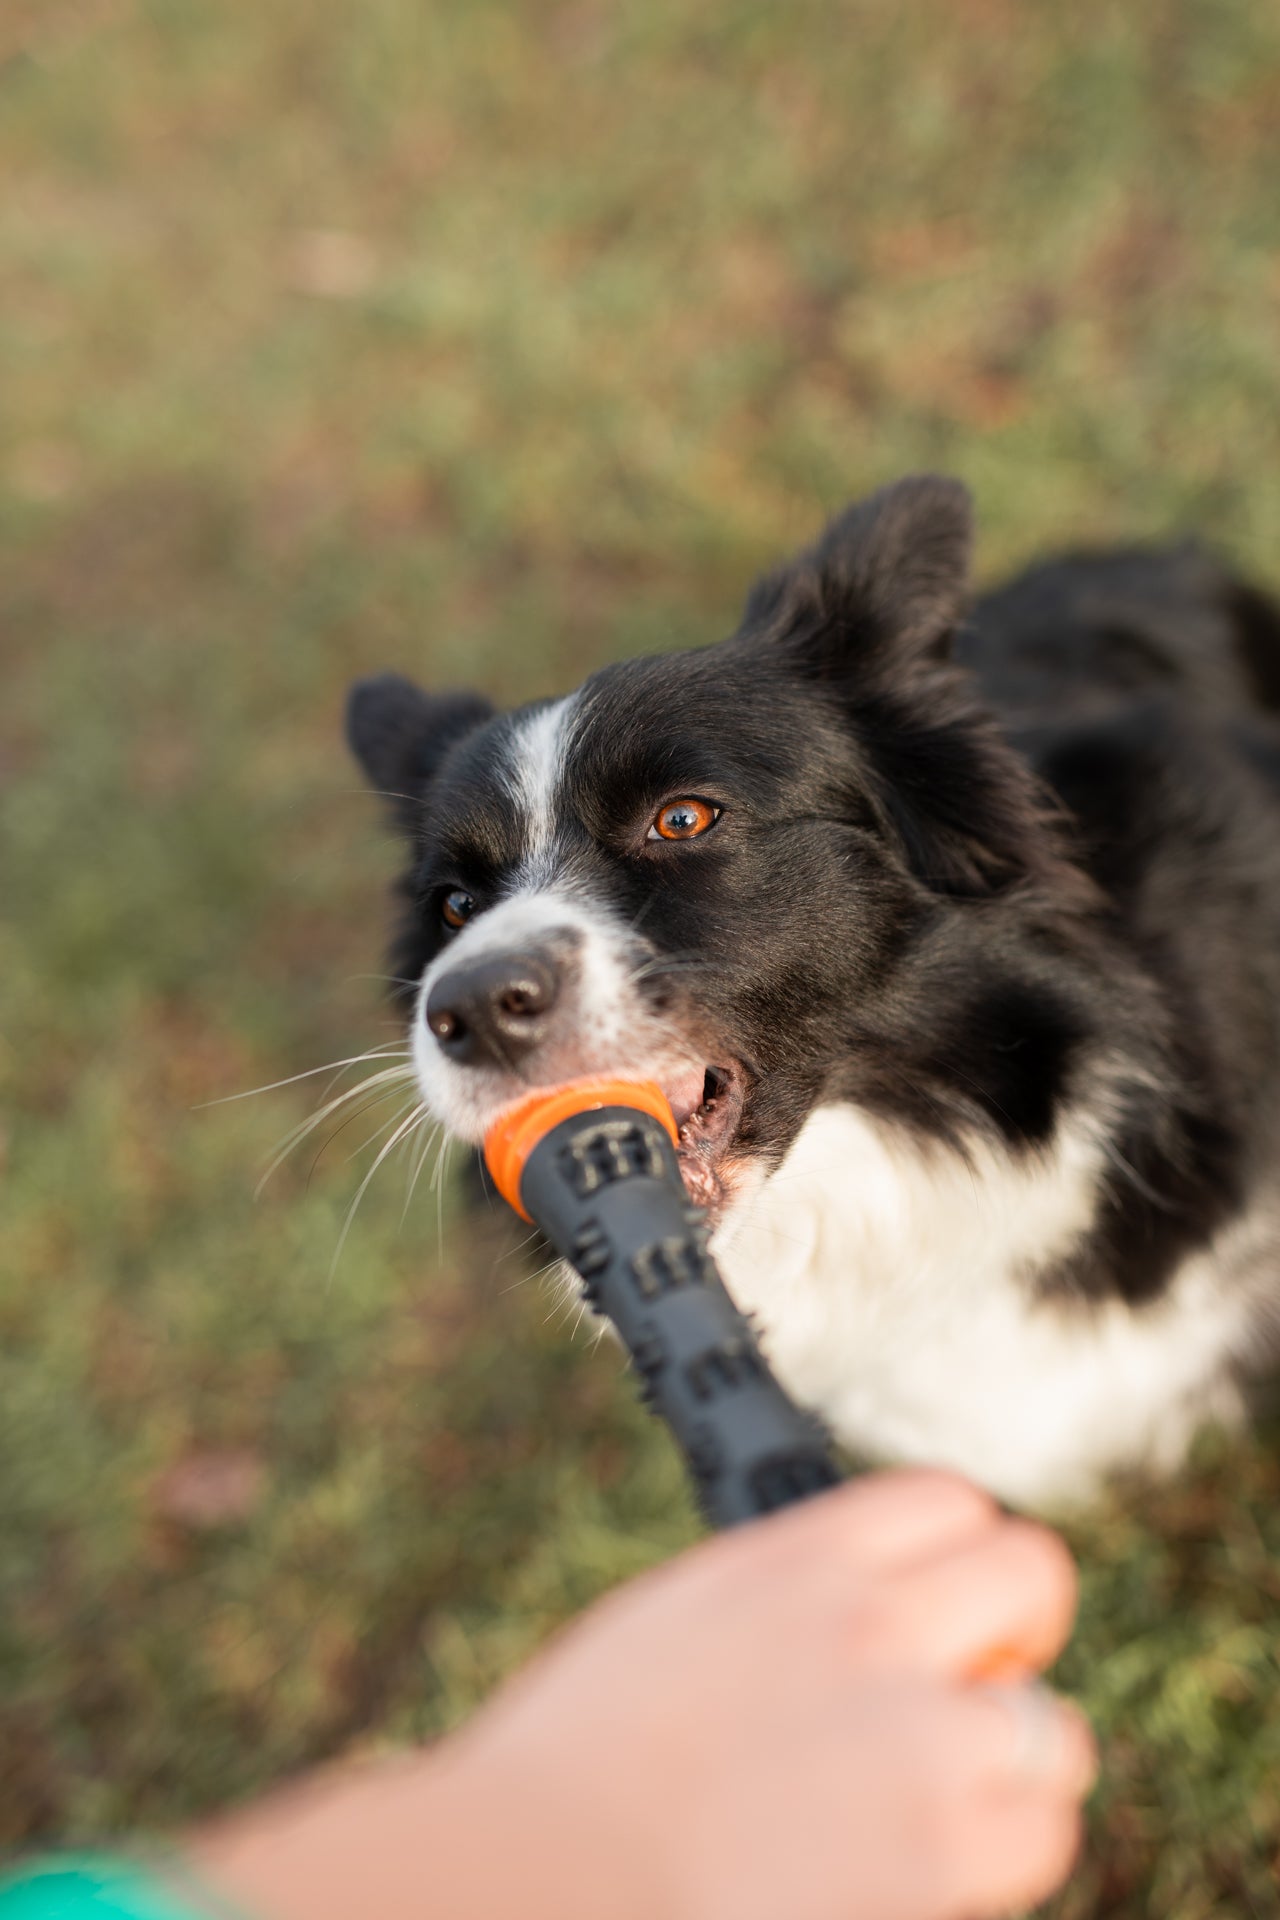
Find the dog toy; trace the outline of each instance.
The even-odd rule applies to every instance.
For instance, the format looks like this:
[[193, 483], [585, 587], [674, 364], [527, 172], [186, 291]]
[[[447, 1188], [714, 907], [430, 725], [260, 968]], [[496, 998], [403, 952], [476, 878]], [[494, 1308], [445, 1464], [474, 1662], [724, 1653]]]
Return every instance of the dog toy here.
[[[706, 1218], [687, 1198], [676, 1155], [677, 1129], [667, 1097], [655, 1083], [586, 1078], [537, 1092], [504, 1112], [486, 1136], [484, 1156], [497, 1189], [524, 1219], [537, 1226], [580, 1276], [587, 1301], [610, 1317], [630, 1355], [649, 1406], [667, 1422], [684, 1458], [708, 1523], [724, 1528], [768, 1513], [828, 1488], [842, 1477], [823, 1426], [790, 1400], [767, 1364], [748, 1318], [733, 1304], [709, 1250]], [[1019, 1681], [1044, 1667], [1048, 1655], [1029, 1629], [1026, 1644], [992, 1646], [964, 1677], [973, 1682]]]
[[710, 1254], [705, 1216], [687, 1198], [676, 1155], [677, 1130], [669, 1102], [655, 1083], [586, 1079], [537, 1093], [502, 1114], [485, 1141], [485, 1159], [498, 1190], [519, 1213], [538, 1227], [581, 1277], [586, 1299], [613, 1322], [640, 1377], [645, 1400], [668, 1424], [682, 1452], [707, 1520], [723, 1528], [766, 1513], [832, 1485], [841, 1477], [822, 1426], [790, 1400], [769, 1368], [747, 1317], [733, 1304]]

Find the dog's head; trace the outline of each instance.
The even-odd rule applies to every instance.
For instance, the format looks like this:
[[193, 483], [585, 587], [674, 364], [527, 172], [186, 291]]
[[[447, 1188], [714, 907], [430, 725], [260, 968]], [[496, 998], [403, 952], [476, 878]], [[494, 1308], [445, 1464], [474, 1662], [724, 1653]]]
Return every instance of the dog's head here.
[[[375, 788], [389, 797], [412, 847], [395, 971], [406, 983], [417, 1069], [429, 1107], [456, 1134], [478, 1143], [499, 1110], [530, 1089], [596, 1070], [654, 1078], [667, 1088], [679, 1125], [689, 1191], [715, 1207], [749, 1171], [775, 1165], [817, 1103], [836, 1095], [939, 1111], [927, 1058], [936, 1023], [929, 986], [945, 978], [952, 999], [973, 966], [978, 1028], [993, 1018], [979, 957], [1000, 947], [999, 902], [1051, 893], [1064, 871], [1025, 767], [984, 718], [948, 652], [964, 603], [970, 536], [969, 498], [959, 484], [928, 476], [904, 481], [843, 513], [808, 552], [756, 585], [737, 634], [715, 647], [608, 666], [571, 695], [500, 715], [474, 694], [430, 696], [394, 674], [359, 683], [350, 695], [349, 740]], [[968, 947], [938, 935], [968, 918]]]

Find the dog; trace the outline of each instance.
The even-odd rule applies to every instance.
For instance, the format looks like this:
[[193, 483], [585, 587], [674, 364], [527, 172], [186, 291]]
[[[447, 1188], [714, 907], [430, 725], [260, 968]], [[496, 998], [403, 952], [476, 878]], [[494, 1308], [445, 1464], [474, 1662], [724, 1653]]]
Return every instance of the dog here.
[[389, 796], [410, 848], [394, 954], [423, 1100], [451, 1133], [478, 1144], [499, 1111], [532, 1088], [596, 1071], [656, 1079], [671, 1098], [687, 1190], [710, 1218], [714, 1253], [785, 1386], [864, 1456], [951, 1465], [1016, 1504], [1050, 1508], [1089, 1498], [1117, 1470], [1173, 1471], [1202, 1423], [1240, 1421], [1280, 1347], [1280, 725], [1280, 609], [1195, 545], [1068, 554], [970, 601], [970, 498], [958, 482], [929, 474], [905, 479], [838, 515], [813, 546], [754, 585], [737, 632], [714, 646], [606, 666], [572, 693], [500, 715], [477, 693], [428, 694], [395, 673], [358, 682], [348, 701], [348, 738], [373, 787]]

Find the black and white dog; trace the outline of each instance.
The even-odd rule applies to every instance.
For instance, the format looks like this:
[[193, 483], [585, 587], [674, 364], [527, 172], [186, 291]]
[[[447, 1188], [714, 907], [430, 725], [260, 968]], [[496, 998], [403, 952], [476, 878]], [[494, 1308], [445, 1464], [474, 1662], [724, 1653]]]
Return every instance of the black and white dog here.
[[925, 476], [903, 481], [837, 517], [814, 547], [754, 587], [739, 631], [718, 646], [605, 667], [571, 695], [500, 715], [475, 694], [428, 695], [394, 674], [362, 682], [351, 693], [348, 734], [373, 786], [393, 796], [412, 850], [394, 974], [420, 984], [405, 999], [420, 1087], [435, 1116], [471, 1143], [527, 1088], [600, 1069], [658, 1079], [674, 1104], [688, 1189], [715, 1219], [715, 1248], [739, 1305], [755, 1311], [780, 1378], [851, 1444], [881, 1456], [954, 1464], [1016, 1502], [1079, 1498], [1112, 1468], [1175, 1465], [1201, 1421], [1240, 1415], [1250, 1382], [1280, 1349], [1280, 726], [1280, 611], [1194, 548], [1081, 555], [1043, 565], [968, 607], [969, 499], [958, 483]]

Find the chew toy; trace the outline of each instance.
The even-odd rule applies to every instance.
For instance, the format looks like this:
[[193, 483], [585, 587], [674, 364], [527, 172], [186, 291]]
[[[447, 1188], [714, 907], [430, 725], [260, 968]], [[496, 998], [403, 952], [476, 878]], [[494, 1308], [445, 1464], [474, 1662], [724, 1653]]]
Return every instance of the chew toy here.
[[612, 1320], [640, 1377], [646, 1402], [667, 1422], [683, 1455], [705, 1514], [711, 1525], [723, 1527], [758, 1516], [829, 1487], [841, 1477], [822, 1426], [790, 1400], [768, 1367], [748, 1318], [732, 1302], [709, 1251], [707, 1224], [685, 1192], [676, 1153], [677, 1130], [669, 1103], [657, 1085], [590, 1078], [536, 1094], [503, 1114], [486, 1138], [485, 1157], [496, 1187], [514, 1208], [538, 1227], [581, 1277], [587, 1300]]
[[[518, 1213], [538, 1227], [581, 1277], [587, 1300], [611, 1318], [641, 1379], [645, 1400], [668, 1424], [682, 1452], [705, 1516], [713, 1526], [727, 1528], [827, 1489], [841, 1478], [825, 1429], [792, 1402], [770, 1370], [747, 1317], [733, 1304], [709, 1251], [706, 1219], [687, 1197], [676, 1156], [677, 1129], [668, 1100], [657, 1084], [590, 1077], [535, 1094], [503, 1113], [485, 1139], [485, 1159], [497, 1188]], [[1054, 1651], [1052, 1625], [1039, 1634], [1031, 1622], [1018, 1643], [990, 1647], [963, 1677], [973, 1682], [1018, 1681], [1043, 1668]]]

